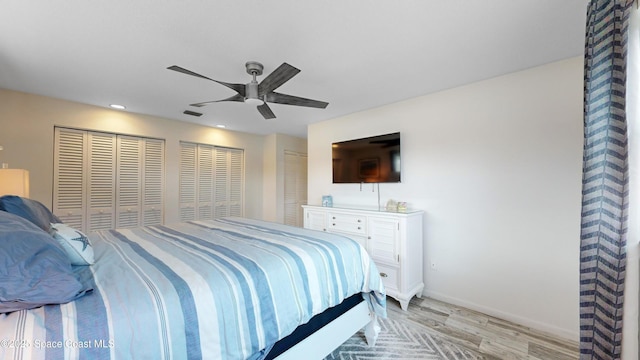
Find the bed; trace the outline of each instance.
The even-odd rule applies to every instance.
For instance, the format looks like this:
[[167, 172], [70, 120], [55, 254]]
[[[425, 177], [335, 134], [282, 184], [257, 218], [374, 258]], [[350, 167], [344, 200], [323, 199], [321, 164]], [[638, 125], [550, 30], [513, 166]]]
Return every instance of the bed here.
[[[332, 234], [245, 218], [231, 217], [208, 221], [198, 221], [159, 226], [99, 231], [88, 235], [94, 255], [93, 265], [72, 266], [73, 273], [82, 285], [83, 294], [67, 303], [48, 305], [0, 314], [0, 359], [47, 359], [70, 358], [105, 359], [255, 359], [272, 358], [271, 350], [279, 347], [278, 358], [296, 358], [301, 354], [321, 358], [363, 326], [370, 344], [376, 341], [378, 317], [386, 317], [384, 288], [375, 265], [363, 248], [356, 241]], [[331, 316], [326, 325], [305, 341], [289, 340], [301, 328], [346, 303], [345, 298], [355, 303]]]

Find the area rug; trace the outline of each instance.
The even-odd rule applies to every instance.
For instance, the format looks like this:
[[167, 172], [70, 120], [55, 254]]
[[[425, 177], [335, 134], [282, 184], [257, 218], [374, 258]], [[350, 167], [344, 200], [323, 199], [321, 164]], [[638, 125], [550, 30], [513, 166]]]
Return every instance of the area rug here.
[[378, 359], [400, 359], [468, 360], [478, 360], [484, 358], [469, 350], [452, 343], [434, 334], [430, 334], [427, 327], [401, 320], [388, 318], [379, 321], [382, 329], [374, 347], [368, 347], [363, 332], [358, 332], [328, 356], [324, 360], [355, 360]]

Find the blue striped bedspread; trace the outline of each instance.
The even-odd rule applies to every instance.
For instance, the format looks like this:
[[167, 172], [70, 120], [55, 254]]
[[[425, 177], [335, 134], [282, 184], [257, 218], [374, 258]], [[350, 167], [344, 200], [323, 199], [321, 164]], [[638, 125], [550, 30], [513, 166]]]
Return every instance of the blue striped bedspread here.
[[90, 267], [95, 285], [92, 293], [68, 304], [48, 306], [0, 315], [0, 358], [11, 359], [257, 359], [263, 355], [261, 351], [292, 332], [299, 325], [307, 322], [312, 316], [340, 303], [345, 298], [361, 292], [376, 316], [387, 317], [384, 288], [375, 265], [363, 248], [355, 241], [333, 234], [243, 218], [224, 218], [216, 220], [95, 232], [90, 235], [96, 258], [95, 264]]

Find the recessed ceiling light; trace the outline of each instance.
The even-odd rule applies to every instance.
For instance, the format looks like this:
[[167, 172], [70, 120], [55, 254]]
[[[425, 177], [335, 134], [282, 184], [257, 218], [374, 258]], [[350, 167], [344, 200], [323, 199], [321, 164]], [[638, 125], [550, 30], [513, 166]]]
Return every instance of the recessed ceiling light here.
[[116, 104], [110, 104], [109, 106], [112, 108], [122, 110], [126, 109], [126, 107], [122, 105]]
[[216, 125], [216, 127], [221, 128], [226, 128], [226, 125], [218, 124], [220, 125]]

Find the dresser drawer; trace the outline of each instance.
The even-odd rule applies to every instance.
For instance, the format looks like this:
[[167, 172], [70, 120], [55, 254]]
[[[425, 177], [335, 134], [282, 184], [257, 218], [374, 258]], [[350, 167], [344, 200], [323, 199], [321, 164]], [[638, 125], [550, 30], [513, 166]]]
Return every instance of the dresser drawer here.
[[378, 269], [384, 285], [386, 289], [398, 290], [398, 284], [399, 280], [398, 273], [398, 268], [393, 267], [375, 264]]
[[328, 227], [329, 231], [360, 235], [367, 235], [366, 224], [366, 217], [358, 215], [354, 215], [338, 213], [329, 213], [328, 223]]

